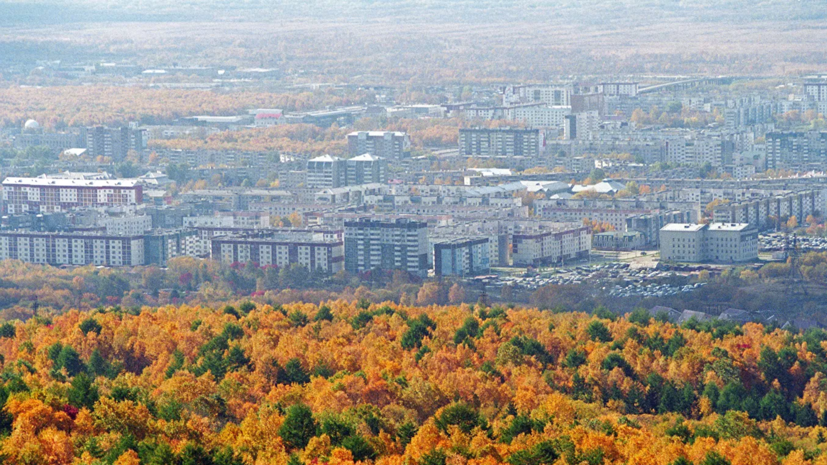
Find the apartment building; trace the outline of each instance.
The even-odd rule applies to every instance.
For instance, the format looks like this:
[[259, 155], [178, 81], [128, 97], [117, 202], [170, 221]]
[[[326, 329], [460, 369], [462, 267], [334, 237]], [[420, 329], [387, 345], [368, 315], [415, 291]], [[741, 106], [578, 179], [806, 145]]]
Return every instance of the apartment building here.
[[388, 163], [386, 159], [367, 153], [346, 160], [346, 184], [350, 186], [372, 183], [385, 183], [387, 179]]
[[165, 266], [168, 264], [169, 259], [181, 256], [187, 256], [194, 257], [204, 255], [200, 244], [198, 231], [190, 229], [174, 229], [172, 230], [155, 230], [144, 234], [145, 242], [144, 252], [145, 251], [144, 263]]
[[98, 223], [105, 227], [106, 235], [123, 236], [135, 236], [143, 234], [152, 229], [152, 218], [148, 215], [136, 215], [132, 216], [109, 216], [105, 217]]
[[503, 105], [511, 105], [519, 103], [539, 102], [551, 106], [571, 106], [571, 97], [574, 92], [574, 87], [570, 84], [549, 84], [545, 85], [531, 85], [507, 86], [503, 92]]
[[147, 145], [147, 140], [146, 131], [142, 129], [132, 129], [128, 127], [115, 128], [111, 128], [100, 126], [86, 128], [85, 133], [87, 153], [93, 157], [107, 157], [115, 161], [125, 160], [130, 150], [139, 151], [145, 149]]
[[44, 176], [35, 178], [9, 177], [2, 182], [4, 212], [10, 214], [30, 212], [56, 212], [65, 211], [78, 207], [117, 206], [142, 204], [142, 185], [134, 179], [100, 180], [70, 179]]
[[369, 153], [375, 156], [387, 159], [399, 159], [407, 157], [410, 151], [410, 140], [408, 135], [404, 132], [382, 131], [360, 131], [351, 133], [347, 135], [348, 149], [348, 153], [352, 157]]
[[820, 164], [827, 161], [827, 132], [808, 131], [810, 132], [771, 132], [766, 134], [766, 163], [768, 169], [789, 168], [806, 168], [808, 164]]
[[307, 187], [313, 189], [336, 188], [346, 185], [347, 166], [345, 160], [335, 156], [326, 155], [307, 160]]
[[804, 87], [805, 95], [811, 100], [818, 102], [827, 102], [827, 82], [805, 82]]
[[29, 231], [1, 231], [0, 236], [0, 260], [9, 259], [16, 259], [24, 262], [54, 265], [86, 265], [90, 264], [102, 266], [135, 266], [144, 264], [144, 236], [118, 236], [78, 233], [44, 233]]
[[433, 244], [434, 262], [434, 268], [436, 276], [457, 276], [462, 277], [479, 275], [487, 273], [490, 269], [489, 238], [473, 238], [453, 239], [438, 241]]
[[713, 209], [713, 218], [715, 222], [724, 223], [745, 223], [760, 231], [778, 227], [781, 222], [785, 221], [794, 215], [800, 224], [810, 215], [816, 215], [821, 213], [823, 205], [820, 201], [820, 196], [816, 191], [808, 190], [805, 191], [793, 192], [772, 196], [766, 196], [718, 205]]
[[388, 221], [360, 217], [357, 221], [344, 221], [345, 269], [351, 273], [360, 273], [377, 269], [382, 270], [403, 270], [422, 277], [427, 276], [428, 264], [428, 252], [427, 223], [404, 218]]
[[758, 233], [756, 229], [745, 223], [680, 224], [674, 223], [663, 227], [660, 232], [660, 252], [662, 260], [671, 261], [700, 263], [704, 262], [727, 263], [742, 263], [757, 260], [758, 254]]
[[298, 264], [310, 270], [330, 275], [342, 271], [344, 264], [344, 246], [341, 238], [334, 238], [319, 232], [305, 231], [283, 232], [214, 237], [211, 242], [211, 257], [224, 263], [245, 263], [251, 261], [261, 266], [272, 266], [283, 267]]
[[591, 250], [592, 239], [589, 228], [574, 224], [548, 228], [538, 228], [533, 231], [526, 231], [512, 235], [512, 257], [514, 266], [538, 266], [586, 258]]
[[259, 211], [247, 211], [243, 212], [233, 211], [231, 212], [217, 212], [213, 215], [206, 215], [185, 217], [182, 222], [183, 226], [189, 228], [201, 227], [220, 228], [248, 228], [252, 229], [259, 228], [268, 228], [271, 226], [270, 219], [271, 215], [267, 212]]
[[635, 97], [638, 95], [639, 85], [637, 82], [605, 82], [598, 85], [598, 92], [599, 92], [607, 96], [614, 96]]
[[468, 128], [459, 130], [459, 156], [500, 157], [537, 157], [541, 154], [543, 143], [543, 135], [539, 129], [505, 128]]

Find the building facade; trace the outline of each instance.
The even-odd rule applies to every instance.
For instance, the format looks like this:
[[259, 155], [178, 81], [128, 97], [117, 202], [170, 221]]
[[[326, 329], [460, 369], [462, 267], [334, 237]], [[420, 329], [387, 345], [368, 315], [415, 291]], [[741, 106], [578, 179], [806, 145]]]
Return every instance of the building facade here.
[[315, 189], [334, 188], [340, 187], [346, 185], [347, 166], [345, 160], [338, 157], [325, 155], [308, 160], [307, 165], [307, 187]]
[[345, 269], [351, 273], [360, 273], [375, 270], [403, 270], [422, 277], [427, 276], [428, 264], [428, 252], [427, 223], [402, 219], [387, 221], [362, 218], [355, 221], [344, 221]]
[[131, 179], [107, 180], [87, 180], [43, 177], [31, 178], [9, 177], [2, 182], [4, 213], [13, 214], [33, 211], [42, 212], [54, 212], [65, 211], [78, 207], [115, 206], [142, 204], [142, 186], [137, 180]]
[[198, 231], [190, 229], [178, 229], [174, 230], [155, 230], [149, 233], [145, 234], [145, 244], [144, 248], [145, 252], [144, 263], [166, 266], [169, 259], [181, 256], [189, 256], [193, 257], [202, 255], [202, 249], [199, 236]]
[[132, 236], [140, 235], [152, 229], [152, 218], [148, 215], [138, 215], [134, 216], [105, 217], [100, 223], [105, 227], [107, 235]]
[[372, 183], [385, 183], [387, 180], [388, 162], [384, 158], [375, 156], [370, 154], [363, 154], [350, 159], [346, 160], [346, 184], [350, 186]]
[[459, 130], [459, 156], [500, 157], [537, 157], [541, 154], [543, 142], [542, 132], [538, 129], [506, 128], [468, 128]]
[[701, 263], [705, 262], [726, 263], [741, 263], [756, 260], [758, 256], [758, 233], [756, 229], [745, 223], [678, 224], [674, 223], [663, 227], [660, 232], [660, 248], [661, 260], [683, 262]]
[[436, 276], [473, 276], [487, 273], [490, 269], [489, 238], [469, 238], [443, 241], [434, 243], [434, 268]]
[[406, 157], [410, 150], [410, 140], [407, 134], [403, 132], [385, 131], [360, 131], [351, 133], [347, 135], [348, 147], [348, 151], [351, 157], [369, 153], [375, 156], [390, 159], [400, 159]]
[[211, 257], [224, 263], [245, 263], [251, 261], [263, 267], [268, 266], [286, 267], [296, 263], [310, 270], [330, 275], [342, 271], [344, 264], [344, 246], [342, 240], [325, 236], [320, 233], [300, 232], [302, 233], [280, 233], [254, 234], [238, 236], [224, 236], [214, 237], [211, 241]]
[[147, 140], [146, 131], [141, 129], [132, 129], [128, 127], [114, 128], [99, 126], [86, 128], [86, 143], [87, 153], [93, 157], [107, 157], [115, 161], [125, 160], [130, 150], [140, 151], [146, 148], [147, 144]]
[[76, 233], [41, 233], [29, 231], [0, 231], [0, 259], [16, 259], [24, 262], [55, 265], [135, 266], [144, 264], [144, 236], [116, 236]]
[[587, 258], [591, 249], [592, 239], [590, 231], [587, 227], [570, 226], [542, 231], [536, 231], [514, 234], [512, 238], [512, 257], [514, 266], [538, 266], [557, 263], [563, 263], [568, 260]]

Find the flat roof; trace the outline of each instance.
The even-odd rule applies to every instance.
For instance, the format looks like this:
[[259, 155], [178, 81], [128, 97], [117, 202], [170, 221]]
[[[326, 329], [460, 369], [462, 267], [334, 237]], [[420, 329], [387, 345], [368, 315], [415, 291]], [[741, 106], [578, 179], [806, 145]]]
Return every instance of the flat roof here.
[[141, 183], [136, 179], [93, 180], [79, 179], [55, 178], [51, 177], [47, 178], [37, 177], [39, 178], [23, 177], [6, 177], [2, 183], [5, 186], [17, 185], [32, 186], [42, 186], [46, 187], [50, 186], [59, 187], [124, 187], [128, 188], [135, 187]]
[[675, 223], [671, 223], [664, 226], [660, 231], [679, 232], [696, 232], [700, 231], [708, 225], [702, 224], [695, 224]]
[[747, 223], [710, 223], [708, 229], [718, 231], [742, 231], [750, 228], [750, 225]]

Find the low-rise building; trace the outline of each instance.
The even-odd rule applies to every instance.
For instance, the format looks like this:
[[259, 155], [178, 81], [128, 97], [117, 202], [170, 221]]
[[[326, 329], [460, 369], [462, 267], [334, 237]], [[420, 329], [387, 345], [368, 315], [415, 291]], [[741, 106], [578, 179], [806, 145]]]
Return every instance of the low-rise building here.
[[642, 248], [646, 245], [645, 237], [641, 232], [635, 231], [610, 231], [593, 234], [593, 248], [603, 250], [634, 250]]
[[758, 256], [758, 230], [745, 223], [679, 224], [675, 223], [664, 226], [660, 232], [660, 249], [661, 259], [669, 261], [690, 262], [742, 263], [756, 260]]

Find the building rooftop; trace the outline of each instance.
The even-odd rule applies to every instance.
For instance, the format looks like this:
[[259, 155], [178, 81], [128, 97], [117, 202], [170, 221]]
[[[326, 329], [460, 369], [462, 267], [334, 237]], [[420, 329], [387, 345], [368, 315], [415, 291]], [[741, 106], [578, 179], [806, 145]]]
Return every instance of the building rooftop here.
[[47, 187], [51, 186], [58, 187], [101, 187], [124, 188], [130, 188], [139, 185], [139, 181], [135, 179], [94, 180], [41, 177], [36, 178], [14, 177], [7, 177], [2, 183], [3, 186], [11, 186], [15, 185], [28, 186], [40, 186]]
[[405, 132], [393, 131], [356, 131], [348, 134], [348, 136], [357, 136], [360, 134], [366, 134], [372, 137], [382, 137], [387, 134], [391, 134], [395, 136], [405, 136]]
[[378, 161], [384, 159], [381, 157], [375, 156], [371, 154], [367, 153], [349, 159], [349, 161]]
[[341, 161], [342, 159], [338, 157], [329, 155], [321, 155], [323, 156], [316, 157], [308, 160], [308, 162], [328, 162]]
[[695, 224], [675, 223], [671, 223], [664, 226], [660, 231], [677, 232], [696, 232], [700, 231], [708, 225], [702, 224]]
[[747, 223], [710, 223], [709, 226], [709, 230], [718, 231], [742, 231], [750, 228], [750, 225]]

